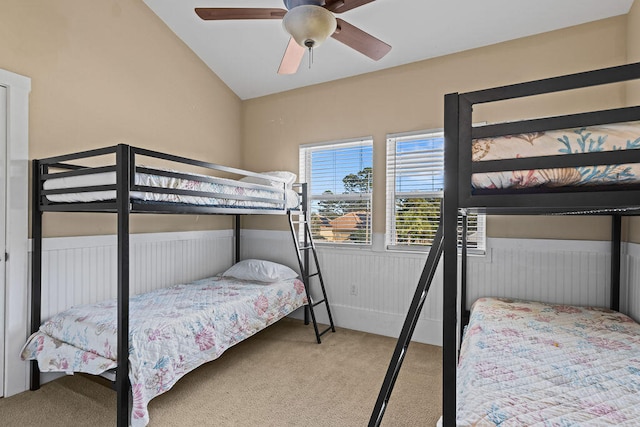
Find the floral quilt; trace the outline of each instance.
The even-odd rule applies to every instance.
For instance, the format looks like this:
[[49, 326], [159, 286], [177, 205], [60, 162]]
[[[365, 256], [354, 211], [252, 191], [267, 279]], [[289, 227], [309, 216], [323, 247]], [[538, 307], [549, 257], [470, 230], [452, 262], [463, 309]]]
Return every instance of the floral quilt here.
[[460, 354], [457, 378], [457, 426], [640, 426], [640, 325], [621, 313], [598, 308], [548, 304], [504, 299], [482, 298], [474, 303], [469, 324], [466, 328]]
[[[189, 283], [130, 297], [129, 374], [133, 394], [132, 427], [145, 426], [149, 420], [147, 405], [150, 400], [168, 390], [184, 375], [204, 363], [220, 356], [225, 350], [283, 317], [307, 302], [303, 283], [296, 279], [273, 283], [252, 283], [228, 277], [217, 276]], [[24, 359], [37, 359], [41, 371], [83, 372], [97, 374], [116, 367], [117, 351], [117, 300], [109, 300], [100, 303], [74, 307], [49, 319], [27, 341], [20, 356]]]
[[[490, 138], [476, 139], [472, 141], [472, 160], [476, 162], [492, 160], [597, 152], [640, 149], [640, 121], [623, 123], [521, 134]], [[555, 187], [625, 183], [640, 183], [640, 164], [617, 164], [615, 165], [596, 165], [566, 168], [509, 171], [473, 174], [472, 183], [474, 189], [491, 189], [545, 187]]]

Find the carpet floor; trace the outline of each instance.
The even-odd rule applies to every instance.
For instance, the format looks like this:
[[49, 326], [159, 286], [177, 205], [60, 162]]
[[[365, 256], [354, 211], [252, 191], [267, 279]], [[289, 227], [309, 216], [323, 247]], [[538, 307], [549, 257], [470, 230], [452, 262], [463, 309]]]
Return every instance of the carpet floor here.
[[[183, 377], [172, 389], [150, 401], [150, 427], [193, 426], [279, 426], [331, 427], [366, 426], [369, 419], [396, 343], [396, 339], [345, 329], [337, 328], [337, 332], [324, 335], [322, 344], [316, 344], [312, 326], [295, 319], [285, 318], [228, 350], [217, 360], [206, 364]], [[102, 384], [102, 378], [79, 374], [64, 377], [46, 384], [36, 391], [29, 391], [0, 400], [0, 424], [8, 427], [41, 426], [51, 427], [90, 426], [95, 427], [115, 425], [115, 392]], [[434, 426], [441, 414], [442, 378], [441, 348], [413, 342], [409, 348], [383, 420], [382, 426]]]

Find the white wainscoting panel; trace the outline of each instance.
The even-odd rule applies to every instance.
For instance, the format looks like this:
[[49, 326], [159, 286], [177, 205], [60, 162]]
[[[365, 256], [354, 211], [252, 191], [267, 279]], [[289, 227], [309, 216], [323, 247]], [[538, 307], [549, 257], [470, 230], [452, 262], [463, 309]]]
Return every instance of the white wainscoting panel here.
[[[333, 315], [336, 326], [395, 337], [399, 335], [426, 259], [426, 254], [390, 252], [384, 251], [379, 252], [363, 249], [326, 247], [318, 245], [319, 260]], [[298, 270], [298, 264], [290, 232], [255, 230], [242, 230], [242, 258], [261, 258], [284, 263]], [[439, 267], [431, 290], [428, 295], [413, 336], [415, 341], [439, 345], [442, 340], [442, 273]], [[321, 322], [327, 321], [322, 304], [316, 311]]]
[[[640, 322], [640, 244], [634, 244], [628, 243], [626, 253], [627, 253], [626, 260], [627, 269], [622, 271], [626, 273], [626, 283], [628, 284], [628, 288], [626, 291], [626, 313], [631, 317], [638, 322]], [[625, 294], [623, 294], [623, 300]]]
[[[83, 237], [43, 238], [42, 266], [42, 320], [73, 305], [91, 303], [117, 296], [117, 243], [116, 236], [89, 236]], [[210, 276], [223, 271], [233, 263], [233, 236], [230, 230], [140, 234], [132, 234], [130, 238], [130, 294], [136, 294]]]
[[[468, 271], [468, 304], [480, 296], [501, 296], [573, 304], [609, 306], [610, 246], [608, 242], [519, 239], [495, 239], [489, 238], [486, 255], [470, 256]], [[319, 256], [336, 326], [396, 337], [399, 334], [426, 259], [426, 254], [319, 246]], [[139, 234], [131, 236], [131, 294], [139, 293], [216, 274], [231, 265], [233, 258], [233, 238], [231, 230], [198, 232]], [[51, 238], [43, 240], [43, 319], [70, 306], [116, 297], [116, 240], [114, 235], [69, 238]], [[289, 231], [242, 230], [242, 258], [260, 258], [283, 263], [297, 270], [297, 259]], [[439, 266], [413, 336], [416, 341], [440, 345], [442, 338], [442, 272]], [[622, 290], [623, 296], [628, 295], [628, 312], [637, 319], [640, 313], [640, 245], [627, 245], [623, 251], [623, 280], [627, 279], [632, 285]], [[327, 322], [320, 305], [318, 311], [318, 320]], [[303, 316], [300, 309], [294, 316]]]
[[[500, 239], [488, 238], [486, 255], [470, 255], [468, 267], [468, 306], [480, 296], [499, 296], [571, 304], [608, 306], [610, 297], [610, 243], [594, 241], [566, 241], [531, 239]], [[336, 325], [342, 327], [398, 337], [426, 258], [426, 254], [339, 248], [318, 245], [319, 258]], [[289, 232], [276, 231], [242, 230], [243, 257], [262, 258], [285, 263], [293, 267], [298, 265]], [[440, 345], [442, 337], [442, 272], [439, 266], [413, 337], [416, 341]], [[640, 249], [635, 275], [631, 283], [640, 282]], [[636, 305], [640, 314], [640, 286], [635, 286], [638, 301]], [[626, 276], [623, 257], [623, 282]]]
[[538, 301], [580, 305], [609, 306], [610, 296], [610, 243], [591, 241], [563, 241], [539, 239], [503, 239], [493, 238], [488, 240], [487, 252], [485, 256], [471, 256], [468, 268], [468, 281], [467, 308], [480, 296], [511, 297]]

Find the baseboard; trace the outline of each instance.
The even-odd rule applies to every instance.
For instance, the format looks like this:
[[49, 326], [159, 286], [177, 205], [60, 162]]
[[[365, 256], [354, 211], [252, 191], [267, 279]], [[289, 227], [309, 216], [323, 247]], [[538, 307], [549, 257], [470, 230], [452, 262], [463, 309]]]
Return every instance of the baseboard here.
[[[405, 320], [405, 316], [371, 311], [345, 306], [332, 304], [331, 307], [334, 324], [338, 327], [360, 331], [394, 338], [398, 338]], [[442, 321], [420, 318], [412, 335], [412, 341], [426, 344], [442, 346]], [[319, 306], [316, 310], [316, 316], [319, 323], [328, 324], [328, 318], [325, 311]], [[303, 319], [303, 310], [298, 310], [290, 316], [299, 319]]]

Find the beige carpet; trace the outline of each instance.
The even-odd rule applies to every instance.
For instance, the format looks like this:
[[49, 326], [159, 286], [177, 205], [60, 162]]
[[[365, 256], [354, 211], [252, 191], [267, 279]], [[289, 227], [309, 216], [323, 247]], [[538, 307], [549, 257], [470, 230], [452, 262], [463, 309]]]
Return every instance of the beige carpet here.
[[[306, 326], [300, 321], [286, 318], [228, 350], [220, 358], [197, 369], [184, 377], [170, 390], [149, 403], [151, 426], [366, 426], [396, 343], [395, 339], [338, 328], [336, 333], [325, 334], [322, 345], [316, 344], [312, 326]], [[99, 383], [92, 376], [74, 375], [48, 383], [35, 392], [30, 391], [0, 400], [0, 423], [4, 426], [115, 426], [115, 392]], [[441, 413], [441, 393], [442, 372], [440, 347], [411, 343], [383, 421], [382, 426], [434, 426]]]

